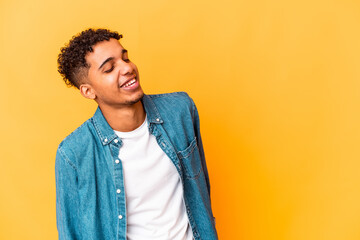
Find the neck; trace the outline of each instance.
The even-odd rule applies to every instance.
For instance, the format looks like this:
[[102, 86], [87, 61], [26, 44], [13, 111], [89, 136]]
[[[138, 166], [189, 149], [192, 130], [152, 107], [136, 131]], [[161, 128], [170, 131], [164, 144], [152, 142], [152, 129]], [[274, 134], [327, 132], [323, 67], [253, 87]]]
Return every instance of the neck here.
[[130, 106], [126, 106], [118, 108], [115, 108], [111, 106], [99, 106], [104, 116], [111, 128], [117, 131], [123, 132], [127, 132], [132, 131], [139, 127], [144, 121], [146, 116], [144, 108], [141, 101], [138, 102]]

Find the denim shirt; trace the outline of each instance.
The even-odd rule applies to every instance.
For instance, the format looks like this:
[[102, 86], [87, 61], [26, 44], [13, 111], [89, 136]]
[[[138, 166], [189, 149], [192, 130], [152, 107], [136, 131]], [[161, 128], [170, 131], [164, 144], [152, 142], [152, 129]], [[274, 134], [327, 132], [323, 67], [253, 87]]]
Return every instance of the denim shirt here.
[[[123, 143], [107, 122], [99, 107], [93, 116], [63, 140], [58, 147], [55, 164], [56, 182], [56, 201], [57, 227], [60, 240], [84, 239], [89, 240], [125, 240], [127, 228], [126, 217], [126, 203], [122, 165], [119, 156], [119, 150]], [[199, 116], [195, 105], [191, 98], [184, 92], [154, 95], [144, 95], [142, 102], [147, 115], [149, 132], [154, 135], [159, 145], [174, 164], [178, 172], [183, 186], [185, 207], [194, 238], [207, 240], [218, 239], [210, 202], [210, 189], [209, 180], [199, 128]]]

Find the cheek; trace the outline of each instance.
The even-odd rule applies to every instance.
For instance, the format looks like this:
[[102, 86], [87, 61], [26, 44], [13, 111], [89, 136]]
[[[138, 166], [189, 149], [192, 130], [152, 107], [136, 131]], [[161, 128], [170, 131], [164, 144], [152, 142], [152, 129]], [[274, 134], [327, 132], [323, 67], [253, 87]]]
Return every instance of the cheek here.
[[118, 85], [118, 78], [119, 80], [117, 72], [113, 71], [114, 72], [105, 75], [101, 77], [100, 81], [105, 85], [108, 86]]
[[104, 77], [106, 78], [97, 79], [96, 84], [93, 85], [95, 90], [98, 94], [105, 95], [111, 95], [111, 92], [118, 89], [118, 84], [111, 79], [113, 78], [108, 77]]
[[117, 77], [119, 76], [117, 71], [113, 71], [113, 72], [107, 74], [97, 73], [89, 73], [89, 76], [91, 80], [93, 86], [99, 91], [101, 91], [101, 89], [108, 88], [112, 88], [117, 87], [119, 83], [118, 82], [119, 78]]

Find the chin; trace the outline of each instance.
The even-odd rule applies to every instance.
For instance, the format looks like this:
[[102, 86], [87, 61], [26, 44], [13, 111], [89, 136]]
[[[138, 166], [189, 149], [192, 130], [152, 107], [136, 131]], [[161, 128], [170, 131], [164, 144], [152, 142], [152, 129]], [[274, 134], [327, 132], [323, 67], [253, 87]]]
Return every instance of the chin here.
[[141, 89], [141, 92], [137, 93], [135, 97], [133, 99], [129, 100], [124, 104], [128, 105], [132, 105], [135, 104], [140, 101], [143, 97], [144, 95], [144, 93]]

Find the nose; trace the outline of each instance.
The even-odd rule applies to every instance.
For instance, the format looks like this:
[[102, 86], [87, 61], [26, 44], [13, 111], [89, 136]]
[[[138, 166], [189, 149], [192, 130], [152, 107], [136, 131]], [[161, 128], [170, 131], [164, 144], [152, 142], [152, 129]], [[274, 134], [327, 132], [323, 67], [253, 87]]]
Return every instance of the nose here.
[[127, 62], [123, 60], [119, 60], [120, 72], [121, 75], [125, 75], [132, 74], [134, 73], [134, 69], [131, 63], [132, 62]]

